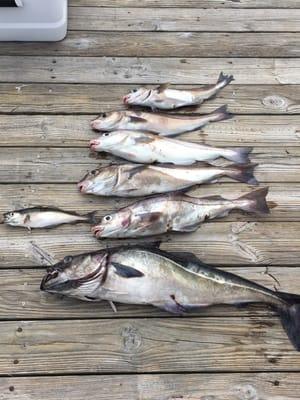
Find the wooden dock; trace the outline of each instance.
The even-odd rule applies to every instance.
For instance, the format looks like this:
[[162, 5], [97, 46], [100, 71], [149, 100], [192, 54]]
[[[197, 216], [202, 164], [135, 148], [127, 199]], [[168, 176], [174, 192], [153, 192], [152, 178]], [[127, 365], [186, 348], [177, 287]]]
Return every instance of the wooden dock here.
[[[122, 108], [121, 97], [137, 85], [171, 82], [181, 87], [215, 82], [220, 71], [234, 75], [235, 81], [212, 100], [204, 104], [197, 112], [207, 113], [224, 104], [236, 115], [234, 119], [208, 126], [202, 131], [184, 135], [186, 139], [219, 146], [254, 146], [252, 161], [259, 163], [256, 174], [262, 185], [270, 186], [269, 200], [278, 204], [269, 216], [260, 218], [236, 213], [227, 218], [209, 223], [191, 235], [168, 235], [162, 244], [163, 249], [192, 251], [204, 261], [234, 272], [272, 288], [300, 294], [300, 0], [76, 0], [70, 0], [68, 37], [61, 43], [0, 43], [0, 212], [31, 205], [50, 205], [80, 212], [99, 210], [99, 215], [131, 202], [79, 195], [75, 183], [88, 171], [100, 163], [109, 163], [110, 157], [94, 158], [89, 153], [88, 142], [94, 135], [88, 124], [99, 112]], [[31, 232], [0, 225], [0, 400], [276, 400], [300, 400], [300, 355], [291, 346], [276, 315], [264, 307], [253, 307], [241, 310], [227, 307], [220, 307], [193, 313], [186, 317], [175, 317], [151, 307], [118, 305], [118, 313], [114, 314], [107, 303], [91, 304], [44, 294], [39, 291], [39, 285], [47, 264], [70, 254], [93, 250], [101, 246], [84, 225], [60, 227], [54, 230]], [[249, 191], [250, 187], [224, 179], [221, 183], [197, 189], [194, 193], [201, 195], [216, 194], [232, 197]]]

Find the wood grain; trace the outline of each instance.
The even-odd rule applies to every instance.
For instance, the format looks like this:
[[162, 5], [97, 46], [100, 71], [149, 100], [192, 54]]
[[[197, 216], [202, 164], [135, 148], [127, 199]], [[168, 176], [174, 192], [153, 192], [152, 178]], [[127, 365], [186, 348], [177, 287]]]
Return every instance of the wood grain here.
[[[125, 206], [133, 203], [136, 199], [109, 198], [93, 196], [84, 196], [78, 192], [76, 185], [72, 184], [5, 184], [0, 186], [0, 214], [10, 210], [30, 207], [38, 205], [47, 206], [51, 205], [57, 207], [67, 210], [72, 210], [81, 213], [91, 212], [97, 210], [99, 217]], [[231, 212], [228, 217], [214, 221], [241, 221], [245, 220], [250, 221], [300, 221], [300, 183], [266, 183], [269, 187], [269, 193], [266, 199], [270, 202], [274, 202], [278, 205], [271, 210], [270, 214], [264, 216], [260, 215], [249, 214], [245, 215], [240, 212]], [[205, 185], [189, 192], [190, 195], [197, 196], [220, 195], [226, 198], [236, 198], [254, 189], [246, 185], [235, 183], [225, 183], [224, 182], [211, 185]]]
[[214, 83], [220, 72], [233, 74], [235, 78], [235, 84], [300, 84], [300, 58], [253, 58], [249, 59], [243, 58], [155, 58], [115, 57], [74, 57], [0, 56], [0, 65], [1, 71], [0, 82], [21, 82], [26, 83], [30, 82], [41, 83], [51, 82], [70, 83], [134, 83], [138, 84], [174, 82], [178, 84], [197, 84]]
[[[212, 222], [205, 224], [197, 231], [191, 234], [175, 234], [165, 235], [160, 238], [163, 242], [163, 249], [171, 251], [189, 251], [195, 253], [202, 261], [217, 265], [252, 265], [256, 264], [269, 265], [298, 265], [300, 253], [299, 222], [257, 222], [244, 220], [233, 222]], [[32, 233], [0, 224], [0, 245], [2, 250], [0, 256], [0, 265], [4, 268], [20, 266], [25, 267], [49, 264], [47, 260], [50, 259], [52, 263], [60, 260], [66, 255], [82, 253], [104, 248], [108, 245], [118, 245], [119, 241], [97, 241], [90, 232], [90, 228], [85, 225], [63, 226], [50, 230], [37, 230]], [[123, 244], [130, 243], [153, 241], [153, 238], [123, 241]]]
[[[283, 137], [284, 139], [284, 146], [300, 146], [300, 122], [298, 116], [236, 116], [235, 118], [219, 123], [213, 123], [208, 125], [201, 130], [186, 134], [179, 135], [178, 139], [189, 141], [189, 140], [215, 146], [261, 146], [283, 147]], [[93, 132], [90, 127], [90, 121], [96, 117], [96, 115], [80, 115], [76, 116], [54, 115], [56, 116], [46, 115], [31, 116], [21, 115], [14, 116], [8, 115], [2, 115], [0, 121], [0, 146], [38, 147], [45, 146], [72, 147], [82, 147], [86, 148], [90, 139], [101, 134]]]
[[[141, 306], [121, 304], [116, 303], [117, 313], [113, 312], [107, 302], [94, 303], [81, 301], [65, 297], [48, 294], [40, 291], [40, 284], [46, 270], [34, 268], [36, 269], [8, 269], [0, 270], [0, 320], [49, 319], [83, 319], [120, 318], [129, 317], [133, 318], [148, 317], [171, 317], [171, 314], [150, 306]], [[243, 267], [221, 267], [222, 269], [234, 273], [270, 288], [292, 293], [299, 293], [300, 281], [300, 267], [248, 266]], [[265, 306], [255, 306], [239, 309], [234, 307], [218, 306], [196, 310], [188, 314], [201, 317], [207, 316], [212, 317], [236, 316], [241, 318], [247, 316], [272, 316], [277, 314]]]
[[[14, 44], [13, 48], [10, 43], [1, 43], [0, 50], [0, 55], [27, 55], [47, 56], [51, 55], [60, 56], [103, 56], [164, 57], [203, 57], [299, 57], [300, 33], [281, 32], [276, 34], [276, 42], [274, 42], [274, 33], [240, 33], [190, 32], [187, 24], [187, 32], [118, 32], [114, 31], [106, 32], [70, 31], [64, 41], [55, 43], [24, 42]], [[89, 29], [87, 24], [84, 29]]]
[[[62, 114], [97, 114], [101, 111], [110, 111], [114, 109], [122, 109], [121, 98], [136, 85], [116, 84], [111, 85], [103, 84], [57, 84], [53, 83], [43, 84], [31, 83], [27, 84], [17, 83], [11, 84], [1, 83], [0, 88], [0, 112], [14, 114], [23, 113]], [[234, 84], [225, 88], [214, 98], [203, 104], [194, 111], [201, 113], [210, 112], [224, 104], [228, 104], [230, 110], [236, 114], [276, 114], [280, 115], [300, 113], [300, 86], [296, 85], [238, 85]], [[264, 123], [268, 123], [270, 117], [265, 117]], [[182, 114], [191, 110], [181, 109]], [[178, 86], [190, 88], [198, 85], [186, 86]], [[217, 73], [212, 81], [217, 81]], [[5, 121], [3, 116], [0, 121]]]
[[298, 372], [300, 368], [300, 354], [293, 349], [277, 318], [256, 317], [248, 318], [223, 317], [213, 318], [118, 319], [57, 321], [35, 321], [1, 322], [0, 366], [2, 374], [58, 374], [130, 372], [138, 373], [149, 372], [188, 372], [213, 371], [224, 372], [232, 370], [232, 365], [241, 372], [256, 369], [267, 372], [271, 366], [273, 371], [290, 371]]
[[[104, 166], [118, 161], [106, 154], [97, 154], [93, 155], [89, 154], [88, 144], [89, 138], [87, 138], [87, 148], [60, 148], [52, 147], [46, 148], [14, 147], [9, 147], [2, 151], [2, 169], [0, 169], [0, 183], [75, 183], [82, 179], [87, 172], [100, 165]], [[255, 175], [260, 183], [269, 182], [298, 182], [300, 167], [299, 159], [300, 155], [300, 147], [255, 147], [250, 158], [253, 163], [258, 163], [255, 169]], [[230, 181], [229, 178], [221, 178], [222, 181]]]
[[[109, 0], [70, 0], [70, 6], [82, 6], [105, 7], [147, 7], [158, 7], [156, 8], [165, 7], [169, 8], [178, 7], [199, 7], [199, 0], [114, 0], [113, 2]], [[287, 0], [283, 2], [279, 0], [245, 0], [235, 1], [213, 0], [201, 0], [201, 8], [252, 8], [300, 8], [298, 0]]]
[[121, 400], [128, 399], [151, 400], [204, 400], [208, 399], [219, 400], [248, 400], [250, 396], [266, 400], [282, 399], [287, 400], [298, 400], [299, 386], [299, 373], [257, 373], [253, 373], [191, 374], [165, 374], [153, 375], [149, 374], [125, 375], [83, 376], [39, 377], [25, 378], [20, 377], [10, 378], [0, 378], [0, 388], [4, 400], [22, 400], [48, 398], [52, 400], [60, 400], [64, 398], [71, 398], [75, 400], [95, 400]]

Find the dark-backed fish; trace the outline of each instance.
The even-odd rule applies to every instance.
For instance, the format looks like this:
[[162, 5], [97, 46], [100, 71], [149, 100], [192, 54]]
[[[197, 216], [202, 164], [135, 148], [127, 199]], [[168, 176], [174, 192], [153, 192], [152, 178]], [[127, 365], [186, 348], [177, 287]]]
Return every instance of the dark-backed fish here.
[[226, 176], [238, 181], [247, 183], [255, 186], [258, 183], [253, 175], [255, 164], [237, 165], [233, 165], [225, 167], [219, 167], [207, 165], [202, 163], [191, 166], [155, 165], [122, 164], [118, 165], [111, 165], [94, 170], [88, 173], [78, 184], [79, 190], [83, 193], [105, 196], [131, 197], [144, 196], [175, 191], [183, 190], [199, 184], [216, 182], [221, 177]]
[[41, 290], [65, 295], [88, 301], [97, 301], [106, 300], [110, 302], [116, 302], [132, 304], [149, 304], [172, 313], [181, 314], [195, 308], [202, 308], [219, 304], [240, 305], [252, 303], [264, 303], [274, 308], [279, 314], [283, 326], [295, 348], [300, 351], [300, 296], [296, 295], [273, 291], [253, 282], [233, 274], [205, 265], [191, 253], [168, 253], [156, 248], [135, 246], [133, 247], [121, 247], [101, 250], [93, 253], [65, 257], [64, 260], [49, 268], [41, 283]]
[[92, 122], [91, 125], [94, 130], [103, 131], [128, 130], [147, 131], [156, 133], [162, 136], [173, 136], [185, 132], [197, 130], [202, 128], [209, 123], [220, 121], [232, 118], [232, 114], [227, 111], [227, 106], [223, 106], [209, 114], [200, 116], [190, 115], [178, 115], [146, 112], [130, 110], [122, 111], [116, 111], [108, 113], [103, 113]]
[[96, 222], [95, 217], [95, 212], [93, 212], [83, 215], [78, 214], [74, 212], [70, 212], [62, 210], [57, 208], [45, 207], [32, 207], [8, 212], [4, 214], [4, 223], [13, 226], [23, 227], [28, 229], [45, 228], [50, 228], [55, 227], [59, 225], [65, 224], [86, 223], [94, 224]]
[[221, 148], [159, 136], [146, 132], [120, 130], [118, 131], [108, 132], [104, 133], [96, 139], [91, 140], [90, 145], [92, 150], [100, 152], [106, 152], [122, 158], [132, 162], [149, 164], [157, 162], [160, 163], [172, 163], [176, 165], [190, 165], [198, 161], [210, 162], [222, 157], [233, 162], [242, 164], [249, 162], [249, 154], [253, 149], [249, 147], [227, 148]]
[[191, 232], [197, 230], [204, 221], [227, 216], [233, 210], [240, 210], [251, 213], [263, 214], [269, 213], [269, 209], [266, 199], [268, 188], [262, 188], [246, 194], [238, 198], [232, 200], [226, 199], [220, 196], [213, 196], [197, 198], [181, 194], [174, 193], [156, 196], [144, 199], [103, 217], [92, 229], [93, 234], [98, 238], [123, 238], [140, 237], [161, 234], [172, 231], [181, 232]]
[[232, 75], [224, 75], [221, 71], [217, 83], [212, 85], [205, 85], [199, 88], [193, 89], [173, 89], [169, 87], [169, 84], [163, 84], [155, 88], [151, 89], [145, 87], [141, 87], [133, 90], [123, 98], [124, 103], [130, 105], [135, 105], [147, 107], [154, 109], [159, 109], [170, 110], [184, 106], [199, 105], [206, 100], [211, 98], [216, 95], [219, 91], [230, 83], [234, 79]]

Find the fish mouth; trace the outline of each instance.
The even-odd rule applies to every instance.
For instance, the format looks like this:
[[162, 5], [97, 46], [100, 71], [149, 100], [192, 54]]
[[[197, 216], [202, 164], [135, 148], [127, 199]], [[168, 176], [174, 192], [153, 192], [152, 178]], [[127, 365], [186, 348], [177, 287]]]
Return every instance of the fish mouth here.
[[53, 274], [51, 273], [47, 273], [43, 278], [40, 285], [40, 290], [43, 291], [48, 291], [55, 287], [55, 284], [52, 284], [52, 285], [48, 283], [52, 278]]
[[98, 127], [98, 123], [99, 124], [97, 120], [92, 120], [90, 124], [92, 129], [95, 131], [99, 131], [101, 129]]
[[129, 96], [124, 96], [123, 99], [123, 103], [125, 104], [129, 104]]
[[97, 238], [101, 237], [102, 234], [104, 230], [104, 227], [97, 225], [99, 226], [95, 226], [91, 228], [91, 231], [93, 235]]
[[92, 139], [94, 140], [91, 140], [89, 144], [91, 149], [94, 150], [95, 150], [100, 147], [100, 144], [98, 140]]
[[77, 185], [78, 188], [81, 193], [83, 193], [85, 189], [85, 186], [83, 182], [79, 182]]

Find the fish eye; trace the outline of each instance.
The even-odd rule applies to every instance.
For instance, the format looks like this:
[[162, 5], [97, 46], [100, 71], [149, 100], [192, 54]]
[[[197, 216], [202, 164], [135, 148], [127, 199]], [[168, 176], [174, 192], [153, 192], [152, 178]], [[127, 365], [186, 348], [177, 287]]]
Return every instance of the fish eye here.
[[112, 220], [112, 216], [110, 215], [108, 215], [104, 217], [104, 221], [108, 222]]
[[135, 88], [130, 91], [133, 93], [135, 93], [139, 90]]
[[101, 116], [102, 118], [106, 118], [107, 116], [107, 114], [106, 113], [102, 113]]
[[92, 170], [90, 173], [95, 176], [97, 174], [97, 170]]
[[110, 135], [110, 133], [109, 132], [105, 132], [102, 136], [106, 136], [106, 137]]
[[72, 262], [73, 258], [72, 256], [65, 256], [63, 260], [64, 264], [68, 264]]

